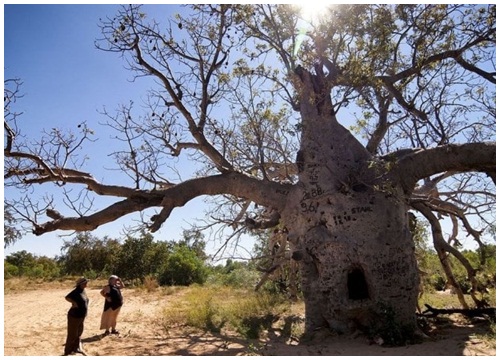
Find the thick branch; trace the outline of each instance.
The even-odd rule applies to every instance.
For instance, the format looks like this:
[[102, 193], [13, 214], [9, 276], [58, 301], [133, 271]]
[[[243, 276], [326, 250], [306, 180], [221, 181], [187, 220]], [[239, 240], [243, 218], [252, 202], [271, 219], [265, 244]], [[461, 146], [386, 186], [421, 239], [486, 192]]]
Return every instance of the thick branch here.
[[130, 213], [143, 210], [151, 205], [147, 203], [135, 200], [128, 199], [116, 203], [104, 209], [89, 216], [79, 217], [60, 217], [52, 221], [50, 221], [40, 225], [35, 225], [33, 232], [36, 235], [40, 235], [57, 230], [91, 231], [104, 224], [112, 222]]
[[155, 207], [163, 207], [162, 211], [153, 217], [153, 223], [149, 229], [154, 232], [158, 230], [167, 219], [174, 208], [181, 207], [194, 198], [204, 195], [213, 195], [230, 194], [238, 197], [250, 199], [259, 204], [281, 210], [284, 206], [291, 185], [285, 185], [272, 182], [253, 179], [237, 173], [228, 173], [226, 174], [203, 178], [194, 179], [166, 189], [152, 190], [134, 190], [127, 199], [118, 202], [100, 211], [88, 216], [76, 217], [65, 217], [61, 216], [51, 221], [35, 226], [34, 233], [38, 235], [57, 230], [72, 230], [83, 231], [94, 230], [99, 226], [116, 220], [131, 213]]
[[421, 179], [439, 173], [447, 171], [457, 171], [464, 172], [471, 171], [484, 172], [489, 174], [496, 171], [496, 143], [470, 143], [461, 145], [449, 145], [441, 146], [431, 149], [424, 149], [413, 152], [397, 160], [391, 172], [393, 176], [399, 178], [405, 189], [409, 192], [413, 191], [416, 182]]
[[161, 204], [163, 208], [161, 212], [153, 218], [153, 223], [150, 227], [150, 231], [156, 232], [169, 216], [172, 210], [176, 207], [182, 206], [197, 196], [229, 194], [246, 199], [250, 199], [254, 202], [264, 206], [273, 208], [280, 212], [285, 205], [286, 197], [292, 185], [280, 184], [264, 180], [257, 180], [238, 173], [229, 173], [206, 178], [201, 178], [187, 181], [167, 190], [171, 191], [170, 195], [165, 197]]
[[268, 229], [277, 226], [280, 222], [280, 220], [281, 216], [279, 212], [275, 211], [274, 210], [269, 218], [268, 218], [256, 221], [254, 219], [248, 218], [245, 219], [245, 223], [249, 229]]
[[496, 73], [494, 72], [487, 72], [471, 64], [466, 61], [460, 56], [456, 58], [457, 63], [458, 63], [464, 68], [481, 76], [489, 81], [494, 84], [496, 84], [496, 77], [495, 79]]

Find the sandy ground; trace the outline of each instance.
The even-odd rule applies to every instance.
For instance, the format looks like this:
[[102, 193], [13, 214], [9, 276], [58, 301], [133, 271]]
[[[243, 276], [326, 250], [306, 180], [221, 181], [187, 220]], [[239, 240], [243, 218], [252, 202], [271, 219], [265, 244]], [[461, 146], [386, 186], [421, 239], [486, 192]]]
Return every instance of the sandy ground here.
[[[171, 300], [181, 294], [164, 295], [131, 289], [123, 289], [125, 302], [118, 320], [119, 335], [103, 336], [99, 329], [103, 300], [99, 293], [100, 288], [90, 287], [86, 290], [90, 300], [89, 314], [85, 322], [85, 328], [82, 338], [87, 355], [92, 356], [195, 355], [223, 355], [232, 356], [241, 355], [290, 356], [294, 355], [309, 356], [329, 355], [334, 356], [348, 355], [369, 356], [419, 355], [436, 356], [478, 355], [495, 356], [496, 350], [490, 347], [477, 335], [484, 331], [483, 327], [456, 324], [441, 330], [438, 336], [421, 344], [395, 348], [389, 348], [371, 344], [362, 336], [340, 336], [319, 334], [314, 340], [304, 343], [280, 337], [279, 333], [269, 334], [265, 341], [250, 342], [236, 335], [189, 332], [185, 329], [163, 329], [159, 320], [163, 308], [168, 307]], [[63, 298], [71, 289], [45, 289], [10, 292], [4, 295], [4, 356], [53, 356], [62, 355], [66, 334], [66, 315], [69, 305]]]

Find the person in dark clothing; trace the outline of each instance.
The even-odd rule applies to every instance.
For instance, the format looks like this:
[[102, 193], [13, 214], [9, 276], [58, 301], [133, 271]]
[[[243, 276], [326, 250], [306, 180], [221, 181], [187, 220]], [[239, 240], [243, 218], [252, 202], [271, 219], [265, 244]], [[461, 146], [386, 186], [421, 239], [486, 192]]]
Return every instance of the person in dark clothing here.
[[84, 321], [87, 314], [89, 301], [85, 291], [88, 283], [87, 279], [82, 277], [76, 281], [76, 287], [64, 298], [72, 304], [72, 305], [67, 314], [67, 337], [64, 350], [64, 355], [69, 355], [74, 352], [80, 353], [86, 355], [81, 343], [81, 338], [84, 328]]
[[119, 276], [113, 275], [108, 279], [108, 285], [104, 286], [100, 293], [104, 298], [105, 296], [104, 308], [101, 319], [101, 324], [100, 329], [105, 331], [104, 335], [115, 334], [120, 334], [116, 329], [117, 318], [121, 308], [123, 304], [123, 297], [121, 293], [121, 289], [125, 287]]

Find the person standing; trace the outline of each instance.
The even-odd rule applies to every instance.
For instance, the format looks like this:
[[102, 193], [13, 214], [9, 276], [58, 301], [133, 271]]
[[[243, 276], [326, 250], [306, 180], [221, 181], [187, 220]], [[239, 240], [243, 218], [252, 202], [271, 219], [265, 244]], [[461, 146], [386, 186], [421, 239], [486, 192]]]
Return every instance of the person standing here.
[[87, 314], [89, 300], [86, 294], [85, 289], [89, 281], [83, 277], [76, 281], [76, 286], [64, 299], [72, 304], [72, 305], [67, 314], [67, 336], [64, 351], [65, 356], [69, 355], [74, 352], [86, 355], [81, 343], [81, 336], [84, 330], [84, 321]]
[[120, 334], [116, 329], [117, 318], [121, 308], [123, 304], [123, 297], [121, 293], [121, 289], [125, 287], [119, 276], [113, 275], [108, 279], [108, 285], [104, 286], [100, 293], [104, 298], [105, 296], [104, 309], [101, 318], [101, 324], [100, 329], [105, 330], [104, 335], [115, 334]]

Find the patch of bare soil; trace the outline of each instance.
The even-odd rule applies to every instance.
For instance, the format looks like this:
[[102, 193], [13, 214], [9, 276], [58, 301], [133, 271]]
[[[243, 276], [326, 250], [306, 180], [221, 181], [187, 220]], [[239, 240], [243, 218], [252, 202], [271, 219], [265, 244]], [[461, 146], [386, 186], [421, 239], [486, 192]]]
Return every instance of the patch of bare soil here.
[[[269, 331], [265, 339], [258, 341], [245, 340], [235, 334], [213, 334], [179, 328], [163, 329], [160, 319], [162, 311], [175, 297], [182, 296], [182, 292], [169, 295], [132, 289], [123, 289], [125, 302], [118, 319], [118, 328], [120, 335], [103, 336], [103, 332], [99, 330], [100, 318], [103, 307], [103, 299], [99, 294], [100, 287], [90, 285], [86, 290], [90, 300], [88, 317], [85, 321], [85, 328], [82, 339], [87, 355], [94, 356], [191, 355], [240, 355], [289, 356], [382, 355], [386, 356], [421, 355], [435, 356], [440, 355], [481, 355], [492, 356], [496, 355], [496, 350], [478, 336], [486, 330], [485, 324], [470, 325], [455, 323], [444, 326], [436, 336], [420, 344], [403, 347], [389, 348], [372, 344], [363, 336], [340, 336], [318, 333], [313, 340], [301, 343], [296, 339], [283, 337], [279, 331]], [[66, 334], [66, 314], [70, 304], [63, 299], [72, 288], [49, 289], [44, 287], [40, 289], [10, 292], [4, 295], [4, 356], [62, 356]]]

